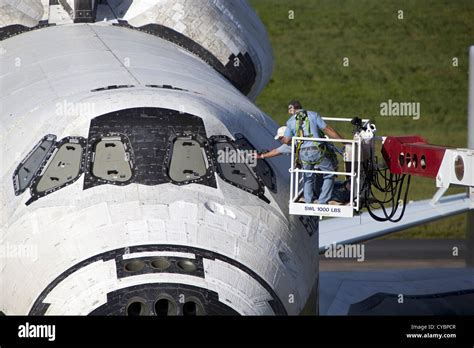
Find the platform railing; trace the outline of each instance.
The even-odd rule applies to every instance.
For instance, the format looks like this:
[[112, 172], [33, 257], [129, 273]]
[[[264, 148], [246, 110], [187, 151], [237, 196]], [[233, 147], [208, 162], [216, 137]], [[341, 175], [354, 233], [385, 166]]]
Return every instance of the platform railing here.
[[[361, 151], [361, 139], [334, 139], [322, 138], [292, 137], [291, 149], [291, 157], [290, 180], [290, 200], [289, 202], [290, 214], [301, 215], [310, 215], [340, 217], [352, 217], [354, 212], [360, 210], [360, 173]], [[340, 143], [350, 145], [351, 162], [351, 167], [350, 171], [326, 171], [317, 169], [309, 170], [305, 170], [297, 167], [295, 149], [298, 141], [308, 141], [322, 143], [322, 142], [335, 143]], [[348, 205], [335, 206], [326, 204], [302, 203], [297, 200], [301, 197], [303, 190], [303, 181], [304, 173], [341, 175], [350, 177], [350, 200]], [[346, 119], [339, 119], [337, 121], [346, 121]]]

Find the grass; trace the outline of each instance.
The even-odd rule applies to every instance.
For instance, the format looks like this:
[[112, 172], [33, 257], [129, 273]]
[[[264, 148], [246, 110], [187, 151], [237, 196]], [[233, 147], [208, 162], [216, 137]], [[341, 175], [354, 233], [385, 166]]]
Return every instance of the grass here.
[[[299, 99], [307, 109], [316, 111], [325, 116], [353, 117], [358, 116], [371, 119], [377, 126], [379, 135], [400, 135], [417, 134], [426, 138], [430, 143], [456, 147], [465, 147], [467, 142], [467, 91], [468, 47], [474, 44], [474, 4], [472, 0], [447, 1], [329, 0], [250, 0], [251, 4], [267, 28], [274, 52], [275, 66], [271, 80], [256, 101], [259, 107], [282, 125], [287, 119], [286, 108], [288, 101], [294, 98]], [[392, 238], [463, 238], [466, 228], [466, 216], [457, 216], [395, 234]], [[380, 103], [389, 100], [404, 102], [419, 102], [421, 106], [421, 116], [418, 121], [408, 117], [380, 117]], [[414, 200], [431, 198], [436, 190], [435, 182], [430, 179], [413, 177], [409, 198]], [[349, 58], [349, 67], [342, 66], [344, 57]], [[463, 192], [463, 188], [456, 188], [447, 193]], [[349, 129], [341, 128], [342, 133], [349, 137]], [[289, 11], [294, 11], [294, 19], [289, 19]], [[453, 57], [458, 59], [458, 66], [453, 66]], [[398, 19], [399, 10], [403, 11], [403, 19]]]

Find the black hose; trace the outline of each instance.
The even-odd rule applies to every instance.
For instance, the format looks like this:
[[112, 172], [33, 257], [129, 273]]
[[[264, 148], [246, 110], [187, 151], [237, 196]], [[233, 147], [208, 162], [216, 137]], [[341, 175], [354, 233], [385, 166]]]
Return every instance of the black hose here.
[[[409, 175], [406, 184], [401, 211], [398, 217], [394, 218], [398, 210], [404, 186], [406, 175], [395, 175], [391, 173], [387, 176], [387, 169], [381, 170], [375, 167], [372, 158], [362, 165], [366, 176], [366, 179], [362, 187], [364, 194], [365, 204], [371, 217], [375, 220], [381, 222], [390, 221], [395, 223], [402, 219], [406, 208], [411, 177]], [[383, 216], [378, 216], [373, 210], [381, 208]], [[377, 197], [375, 190], [383, 194], [383, 199]]]

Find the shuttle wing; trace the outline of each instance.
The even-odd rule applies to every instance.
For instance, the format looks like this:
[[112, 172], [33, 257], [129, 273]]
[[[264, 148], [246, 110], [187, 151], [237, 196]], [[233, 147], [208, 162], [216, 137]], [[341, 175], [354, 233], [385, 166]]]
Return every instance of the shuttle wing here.
[[[366, 212], [351, 219], [343, 218], [336, 218], [324, 220], [320, 222], [319, 246], [320, 252], [324, 252], [332, 244], [342, 244], [355, 243], [375, 238], [422, 224], [428, 223], [446, 217], [466, 212], [471, 209], [474, 209], [474, 201], [471, 200], [468, 195], [463, 193], [444, 197], [434, 206], [430, 204], [430, 200], [426, 200], [409, 203], [406, 208], [404, 217], [401, 221], [396, 223], [390, 222], [380, 222], [376, 221]], [[382, 214], [381, 210], [374, 212], [379, 215]]]

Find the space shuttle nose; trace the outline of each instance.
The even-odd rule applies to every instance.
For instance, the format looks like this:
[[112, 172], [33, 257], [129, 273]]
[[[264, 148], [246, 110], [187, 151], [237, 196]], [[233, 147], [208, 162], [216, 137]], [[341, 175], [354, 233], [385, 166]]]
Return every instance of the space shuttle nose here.
[[50, 315], [283, 315], [300, 313], [314, 283], [318, 237], [315, 229], [306, 219], [294, 220], [288, 216], [288, 170], [283, 161], [249, 163], [247, 155], [275, 145], [274, 132], [276, 124], [252, 103], [269, 80], [273, 65], [272, 50], [263, 24], [245, 1], [187, 1], [183, 0], [73, 1], [6, 0], [0, 8], [0, 64], [5, 68], [0, 77], [2, 87], [0, 193], [0, 239], [10, 246], [32, 246], [36, 251], [36, 260], [8, 258], [0, 268], [1, 288], [0, 311], [9, 314]]

